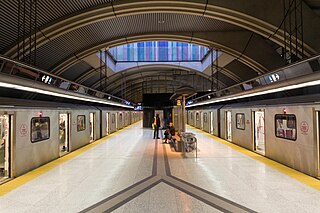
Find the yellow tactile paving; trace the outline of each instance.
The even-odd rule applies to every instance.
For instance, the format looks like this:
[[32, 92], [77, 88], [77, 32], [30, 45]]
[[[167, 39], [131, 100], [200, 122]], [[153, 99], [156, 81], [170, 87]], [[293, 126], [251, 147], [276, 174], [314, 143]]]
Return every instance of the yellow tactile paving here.
[[49, 171], [50, 170], [75, 157], [86, 151], [103, 142], [107, 139], [129, 128], [134, 125], [141, 121], [139, 121], [126, 127], [105, 137], [85, 146], [74, 151], [64, 156], [46, 164], [23, 175], [13, 179], [1, 185], [0, 186], [0, 196], [2, 196], [15, 189], [24, 184]]
[[267, 158], [263, 156], [246, 149], [222, 139], [203, 131], [189, 125], [188, 126], [188, 127], [193, 129], [206, 135], [214, 139], [219, 142], [228, 146], [252, 158], [260, 162], [261, 162], [270, 167], [299, 181], [300, 182], [305, 184], [315, 189], [320, 190], [320, 180], [317, 179], [312, 177], [293, 169]]

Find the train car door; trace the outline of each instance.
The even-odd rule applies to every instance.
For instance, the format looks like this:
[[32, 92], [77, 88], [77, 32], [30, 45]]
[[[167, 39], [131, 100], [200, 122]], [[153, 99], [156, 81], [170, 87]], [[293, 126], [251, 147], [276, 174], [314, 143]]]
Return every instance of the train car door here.
[[119, 113], [117, 111], [116, 116], [115, 122], [116, 126], [116, 130], [118, 130], [118, 125]]
[[213, 134], [214, 130], [214, 113], [212, 112], [210, 112], [210, 134]]
[[95, 113], [91, 113], [89, 114], [90, 124], [90, 142], [93, 142], [95, 138]]
[[202, 131], [203, 129], [203, 125], [204, 127], [203, 122], [203, 112], [200, 112], [200, 127]]
[[252, 112], [253, 116], [253, 122], [252, 122], [254, 126], [254, 150], [258, 153], [262, 154], [263, 156], [265, 153], [265, 132], [264, 115], [264, 111], [254, 111]]
[[226, 124], [226, 138], [228, 141], [232, 141], [232, 120], [231, 111], [226, 111], [225, 116], [226, 120], [225, 118]]
[[59, 137], [60, 143], [59, 141], [60, 156], [62, 156], [69, 152], [70, 133], [70, 114], [66, 113], [62, 113], [64, 114], [59, 114]]
[[109, 123], [110, 119], [110, 114], [108, 111], [106, 114], [106, 135], [109, 135], [110, 133], [109, 125], [110, 121]]
[[0, 181], [10, 177], [11, 169], [11, 148], [12, 142], [11, 144], [12, 137], [12, 133], [13, 115], [0, 115]]
[[317, 176], [319, 180], [320, 176], [320, 111], [316, 111], [316, 116], [317, 132], [317, 149], [318, 157], [317, 155], [318, 170], [318, 174]]

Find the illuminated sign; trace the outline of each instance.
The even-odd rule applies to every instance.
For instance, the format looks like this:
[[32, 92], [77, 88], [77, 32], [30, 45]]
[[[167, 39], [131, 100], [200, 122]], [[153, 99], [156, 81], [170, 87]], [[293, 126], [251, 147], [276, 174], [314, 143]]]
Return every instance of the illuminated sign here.
[[53, 82], [53, 78], [52, 77], [47, 75], [43, 75], [41, 79], [41, 81], [47, 84], [51, 84]]
[[277, 74], [273, 74], [269, 76], [268, 77], [271, 83], [278, 81], [280, 78], [281, 77]]
[[140, 105], [136, 106], [135, 105], [134, 110], [142, 110], [144, 108]]

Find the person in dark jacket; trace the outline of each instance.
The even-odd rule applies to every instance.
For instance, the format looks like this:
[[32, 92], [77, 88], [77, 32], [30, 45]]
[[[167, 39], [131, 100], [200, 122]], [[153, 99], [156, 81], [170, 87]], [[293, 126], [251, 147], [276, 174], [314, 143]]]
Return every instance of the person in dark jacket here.
[[159, 137], [159, 133], [160, 121], [159, 114], [156, 114], [156, 117], [154, 119], [154, 135], [153, 139], [160, 139]]
[[171, 140], [172, 136], [175, 136], [175, 129], [172, 122], [170, 122], [169, 126], [166, 130], [164, 134], [165, 136], [164, 140], [165, 139], [164, 143], [166, 143]]

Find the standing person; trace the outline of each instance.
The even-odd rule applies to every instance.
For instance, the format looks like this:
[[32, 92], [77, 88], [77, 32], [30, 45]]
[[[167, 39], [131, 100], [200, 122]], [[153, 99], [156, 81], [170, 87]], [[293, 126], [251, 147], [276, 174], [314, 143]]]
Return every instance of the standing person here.
[[160, 139], [159, 137], [159, 133], [160, 121], [159, 114], [156, 114], [156, 117], [154, 119], [154, 135], [153, 139]]

